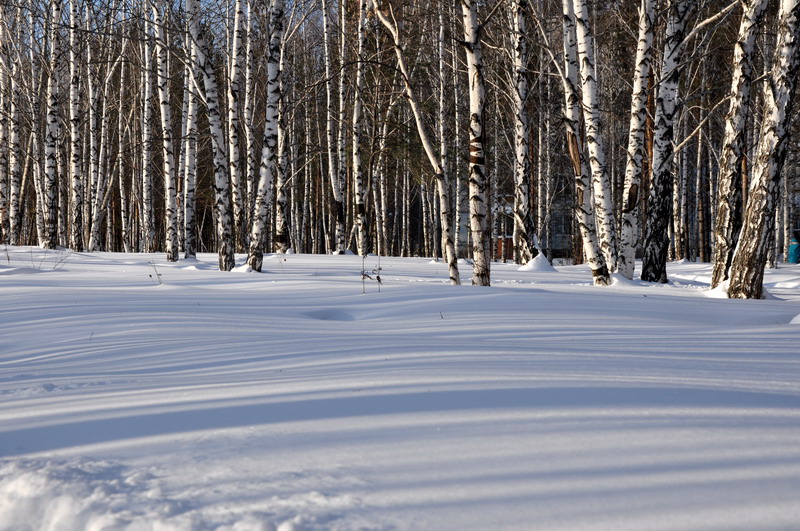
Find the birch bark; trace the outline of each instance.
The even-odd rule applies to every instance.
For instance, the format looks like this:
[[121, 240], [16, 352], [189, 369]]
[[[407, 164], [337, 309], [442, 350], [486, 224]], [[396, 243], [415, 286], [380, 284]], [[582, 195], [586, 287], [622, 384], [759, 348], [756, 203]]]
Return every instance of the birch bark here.
[[143, 62], [142, 85], [143, 83], [141, 136], [142, 146], [142, 192], [141, 196], [142, 206], [142, 222], [141, 226], [142, 236], [141, 240], [144, 252], [153, 252], [155, 245], [155, 230], [153, 206], [152, 164], [152, 134], [151, 130], [153, 110], [153, 101], [154, 95], [152, 77], [151, 57], [152, 43], [147, 28], [145, 39], [142, 44]]
[[178, 241], [177, 190], [177, 182], [174, 164], [174, 152], [172, 136], [172, 119], [170, 103], [169, 79], [167, 49], [168, 45], [166, 27], [167, 21], [154, 0], [151, 5], [156, 35], [156, 50], [157, 84], [159, 102], [162, 145], [162, 163], [165, 199], [165, 243], [166, 261], [171, 262], [177, 262], [179, 250]]
[[572, 0], [563, 0], [563, 19], [564, 60], [562, 79], [565, 97], [564, 111], [568, 151], [575, 179], [576, 195], [576, 217], [583, 244], [583, 251], [592, 273], [594, 285], [607, 285], [610, 281], [609, 271], [596, 236], [591, 181], [587, 169], [584, 152], [581, 141], [580, 123], [581, 117], [580, 99], [578, 93], [578, 65], [576, 25]]
[[600, 119], [600, 113], [594, 45], [594, 40], [590, 25], [588, 8], [585, 0], [574, 0], [574, 8], [576, 25], [577, 47], [582, 89], [582, 100], [584, 112], [585, 137], [588, 148], [589, 162], [595, 209], [596, 228], [602, 252], [610, 273], [617, 272], [617, 255], [616, 226], [613, 208], [613, 197], [605, 159], [605, 146]]
[[50, 0], [49, 37], [50, 42], [49, 57], [49, 72], [47, 84], [46, 129], [44, 149], [45, 153], [44, 194], [45, 239], [42, 246], [49, 249], [55, 249], [58, 244], [58, 187], [57, 154], [60, 135], [60, 118], [61, 96], [58, 83], [58, 74], [61, 64], [61, 41], [59, 28], [61, 23], [63, 0]]
[[467, 68], [468, 76], [470, 120], [469, 125], [470, 138], [469, 143], [469, 167], [470, 225], [472, 238], [473, 274], [472, 285], [490, 286], [490, 262], [487, 253], [488, 248], [487, 213], [487, 181], [485, 173], [485, 162], [483, 124], [483, 114], [485, 102], [485, 85], [481, 39], [481, 27], [478, 22], [477, 13], [477, 0], [460, 0], [461, 5]]
[[673, 216], [672, 197], [674, 184], [673, 165], [673, 144], [675, 121], [679, 107], [677, 95], [686, 38], [686, 23], [697, 6], [693, 0], [669, 0], [667, 30], [665, 37], [662, 70], [656, 101], [655, 126], [653, 145], [653, 168], [652, 181], [649, 200], [641, 279], [645, 281], [667, 283], [666, 266], [669, 248], [669, 227]]
[[764, 85], [765, 113], [754, 163], [748, 201], [745, 210], [742, 232], [731, 263], [728, 296], [732, 298], [761, 298], [763, 294], [763, 275], [769, 251], [773, 244], [775, 218], [780, 178], [787, 151], [791, 119], [798, 73], [800, 69], [800, 0], [781, 0], [779, 6], [778, 35], [771, 75]]
[[196, 53], [193, 46], [191, 46], [189, 65], [186, 66], [186, 82], [189, 87], [186, 126], [186, 133], [184, 153], [185, 158], [183, 180], [184, 178], [183, 199], [184, 216], [183, 214], [184, 248], [185, 258], [195, 258], [197, 246], [196, 240], [195, 197], [197, 162], [196, 158], [197, 152], [197, 146], [198, 128], [197, 123], [199, 100], [197, 89], [192, 80], [200, 77], [200, 73], [196, 71]]
[[[8, 212], [8, 165], [9, 151], [8, 147], [9, 115], [5, 112], [0, 112], [0, 242], [9, 243], [8, 238], [9, 233]], [[8, 74], [9, 70], [9, 44], [6, 34], [5, 24], [0, 21], [0, 109], [8, 109], [8, 104], [10, 81]], [[6, 9], [0, 6], [0, 16], [7, 17]]]
[[286, 178], [289, 167], [288, 161], [289, 157], [289, 136], [285, 97], [283, 90], [283, 78], [281, 74], [285, 69], [285, 57], [284, 48], [279, 41], [279, 49], [277, 91], [277, 147], [274, 177], [275, 195], [275, 206], [274, 210], [275, 218], [274, 231], [275, 229], [274, 248], [281, 253], [286, 253], [291, 246], [290, 221], [291, 199], [289, 195], [289, 182]]
[[227, 169], [226, 140], [224, 135], [218, 93], [218, 89], [214, 69], [199, 35], [199, 22], [196, 0], [187, 0], [186, 7], [192, 44], [196, 58], [196, 65], [202, 76], [205, 92], [205, 100], [212, 143], [213, 152], [215, 208], [217, 220], [217, 241], [219, 261], [219, 270], [224, 271], [230, 271], [235, 265], [233, 223], [231, 212], [230, 184]]
[[70, 248], [78, 252], [83, 251], [83, 192], [82, 157], [82, 140], [80, 132], [81, 120], [80, 97], [80, 77], [78, 27], [80, 15], [78, 0], [70, 0], [70, 27], [69, 31], [70, 49], [69, 59], [70, 63], [70, 102], [69, 113], [70, 135], [70, 179], [72, 214], [70, 222]]
[[329, 21], [328, 4], [327, 0], [321, 0], [323, 23], [323, 39], [324, 51], [323, 58], [325, 67], [326, 89], [326, 121], [328, 174], [331, 185], [335, 207], [335, 220], [336, 224], [335, 235], [335, 253], [341, 253], [345, 252], [345, 235], [344, 228], [345, 216], [343, 192], [343, 187], [340, 181], [334, 146], [335, 146], [334, 131], [335, 111], [333, 101], [333, 84], [331, 52], [331, 30]]
[[258, 160], [256, 150], [256, 134], [254, 125], [255, 107], [255, 69], [253, 53], [253, 9], [252, 0], [247, 0], [247, 10], [245, 62], [245, 86], [244, 121], [243, 130], [245, 135], [246, 151], [247, 208], [249, 212], [248, 219], [252, 222], [254, 192], [258, 170]]
[[245, 14], [242, 0], [235, 0], [234, 28], [231, 48], [229, 54], [227, 124], [228, 122], [228, 162], [230, 174], [234, 219], [237, 248], [245, 249], [247, 233], [246, 228], [245, 191], [241, 176], [239, 138], [239, 109], [241, 77], [241, 63], [244, 52], [244, 24]]
[[268, 80], [266, 118], [261, 166], [255, 200], [255, 207], [248, 254], [248, 263], [253, 270], [260, 272], [263, 264], [263, 250], [265, 243], [267, 214], [273, 183], [277, 169], [278, 131], [280, 88], [280, 67], [281, 45], [283, 36], [284, 14], [284, 5], [283, 0], [272, 0], [270, 8], [270, 38], [267, 71]]
[[127, 70], [125, 61], [120, 67], [117, 134], [119, 149], [117, 156], [119, 168], [119, 174], [118, 185], [120, 204], [120, 223], [122, 244], [124, 252], [131, 252], [130, 240], [129, 201], [124, 178], [127, 166], [124, 154], [130, 144], [129, 126], [131, 119], [125, 119], [124, 113], [120, 110], [125, 109], [126, 99]]
[[358, 230], [357, 245], [358, 254], [362, 256], [366, 255], [368, 251], [368, 229], [366, 215], [367, 187], [361, 155], [362, 111], [362, 99], [361, 94], [364, 89], [364, 81], [366, 28], [367, 0], [359, 0], [359, 18], [357, 34], [357, 58], [355, 88], [353, 99], [352, 134], [352, 162], [354, 178], [356, 218], [355, 222]]
[[648, 80], [651, 68], [654, 18], [654, 0], [642, 0], [639, 10], [639, 22], [638, 37], [630, 114], [630, 121], [623, 198], [620, 245], [618, 272], [628, 279], [633, 279], [636, 250], [639, 244], [639, 207], [641, 199], [642, 173], [647, 152], [645, 144], [648, 92]]
[[339, 24], [339, 60], [338, 93], [339, 104], [338, 113], [337, 162], [337, 182], [336, 187], [339, 191], [339, 198], [335, 198], [337, 217], [337, 252], [342, 253], [348, 248], [347, 216], [348, 210], [347, 168], [346, 153], [346, 126], [347, 122], [346, 111], [346, 83], [345, 70], [347, 51], [346, 35], [347, 29], [346, 0], [338, 0]]
[[529, 89], [527, 80], [529, 56], [527, 41], [525, 16], [529, 7], [528, 0], [515, 0], [511, 3], [513, 26], [512, 58], [515, 90], [513, 94], [515, 111], [514, 118], [515, 131], [514, 142], [515, 161], [514, 166], [514, 224], [513, 233], [514, 255], [522, 265], [534, 258], [533, 241], [535, 230], [531, 208], [529, 176], [531, 168], [529, 150], [530, 125], [526, 111]]
[[[20, 125], [21, 83], [17, 78], [21, 69], [21, 61], [17, 60], [19, 52], [13, 57], [9, 55], [10, 68], [9, 83], [9, 113], [10, 123], [8, 143], [9, 183], [9, 203], [8, 207], [9, 225], [8, 241], [12, 244], [19, 244], [20, 230], [22, 167]], [[18, 28], [22, 23], [21, 7], [16, 8], [16, 17]], [[21, 41], [18, 30], [17, 35], [17, 42]]]
[[742, 194], [742, 168], [745, 163], [747, 133], [746, 126], [750, 110], [753, 63], [756, 36], [760, 29], [769, 0], [749, 0], [746, 4], [743, 12], [733, 59], [734, 67], [731, 84], [731, 99], [725, 123], [725, 134], [721, 156], [714, 238], [713, 266], [711, 287], [715, 288], [727, 279], [742, 222], [743, 199]]

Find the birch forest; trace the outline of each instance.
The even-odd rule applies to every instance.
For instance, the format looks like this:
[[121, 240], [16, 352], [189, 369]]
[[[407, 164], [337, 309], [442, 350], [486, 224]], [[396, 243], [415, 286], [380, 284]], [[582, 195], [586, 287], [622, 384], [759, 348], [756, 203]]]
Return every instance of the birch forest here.
[[800, 222], [798, 156], [793, 108], [800, 54], [800, 0], [113, 0], [3, 0], [0, 4], [0, 237], [5, 244], [72, 250], [164, 253], [168, 262], [191, 258], [200, 252], [218, 253], [220, 271], [232, 270], [240, 253], [254, 271], [261, 271], [266, 253], [342, 253], [435, 257], [447, 263], [451, 284], [463, 283], [457, 264], [470, 264], [472, 284], [490, 286], [493, 260], [527, 262], [538, 255], [589, 265], [595, 285], [609, 284], [615, 276], [668, 283], [666, 263], [678, 260], [711, 262], [714, 269], [712, 287], [723, 287], [731, 298], [761, 298], [764, 269], [781, 261]]

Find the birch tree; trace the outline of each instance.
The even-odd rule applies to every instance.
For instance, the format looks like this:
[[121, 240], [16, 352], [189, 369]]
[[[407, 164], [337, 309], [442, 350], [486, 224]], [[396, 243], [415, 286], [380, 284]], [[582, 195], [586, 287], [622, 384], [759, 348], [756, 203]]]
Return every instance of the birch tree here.
[[[21, 141], [20, 128], [21, 84], [18, 78], [22, 69], [19, 51], [7, 55], [8, 61], [7, 68], [9, 72], [8, 110], [9, 120], [8, 145], [8, 202], [9, 232], [7, 240], [12, 244], [19, 244], [20, 228], [22, 169]], [[21, 26], [22, 16], [20, 6], [15, 9], [17, 27]], [[6, 15], [10, 14], [10, 8], [6, 6]], [[18, 29], [15, 33], [19, 36], [21, 32]], [[17, 42], [22, 40], [18, 37]]]
[[353, 168], [356, 218], [355, 222], [358, 230], [357, 246], [358, 254], [362, 256], [366, 255], [368, 251], [368, 231], [366, 213], [367, 187], [364, 172], [364, 167], [361, 158], [362, 108], [362, 92], [364, 88], [365, 49], [367, 14], [367, 6], [368, 0], [359, 0], [359, 11], [357, 35], [357, 58], [355, 88], [353, 98], [352, 135], [352, 164]]
[[165, 203], [165, 246], [166, 258], [168, 262], [177, 262], [179, 250], [178, 241], [177, 190], [177, 182], [174, 164], [174, 153], [173, 149], [168, 65], [167, 60], [167, 43], [166, 21], [155, 1], [153, 0], [151, 6], [156, 35], [156, 51], [157, 85], [159, 101], [162, 145], [162, 163], [164, 183]]
[[668, 256], [669, 240], [669, 227], [672, 217], [672, 198], [674, 179], [672, 167], [673, 161], [673, 145], [675, 120], [678, 109], [678, 101], [677, 94], [686, 39], [686, 25], [696, 6], [694, 0], [669, 0], [667, 27], [664, 43], [662, 73], [657, 92], [653, 152], [653, 173], [649, 201], [641, 279], [646, 281], [667, 283], [666, 265]]
[[70, 72], [69, 122], [70, 126], [70, 179], [72, 214], [70, 222], [70, 248], [78, 252], [83, 251], [83, 190], [82, 159], [81, 118], [80, 80], [81, 74], [79, 61], [80, 57], [79, 42], [78, 38], [80, 15], [80, 8], [77, 0], [70, 0], [70, 21], [69, 34], [70, 50], [69, 54]]
[[564, 52], [563, 69], [560, 67], [565, 98], [564, 113], [568, 152], [575, 180], [576, 198], [575, 213], [586, 259], [591, 270], [594, 284], [599, 285], [606, 285], [610, 283], [610, 274], [596, 235], [594, 213], [594, 205], [591, 182], [587, 169], [580, 128], [581, 112], [580, 98], [578, 92], [578, 64], [576, 24], [572, 0], [563, 0], [562, 4], [563, 12], [562, 23]]
[[485, 161], [483, 127], [483, 114], [485, 102], [485, 88], [481, 36], [482, 26], [478, 23], [477, 10], [477, 0], [461, 0], [464, 39], [463, 44], [465, 50], [468, 76], [470, 117], [469, 124], [469, 174], [470, 226], [472, 238], [473, 273], [472, 285], [490, 286], [490, 261], [488, 254], [487, 183], [485, 172]]
[[197, 123], [199, 98], [197, 92], [197, 88], [193, 82], [194, 78], [199, 80], [200, 74], [196, 69], [197, 60], [195, 47], [190, 44], [189, 61], [185, 68], [186, 82], [189, 88], [187, 95], [188, 99], [185, 146], [184, 151], [184, 169], [183, 206], [184, 210], [183, 221], [184, 238], [183, 236], [185, 258], [195, 258], [197, 246], [196, 240], [195, 217], [195, 197], [197, 162], [197, 146], [198, 128]]
[[336, 174], [337, 179], [336, 187], [339, 191], [339, 198], [334, 197], [337, 215], [337, 253], [345, 252], [348, 244], [347, 227], [347, 195], [346, 126], [347, 122], [346, 109], [346, 101], [347, 83], [345, 74], [346, 56], [348, 48], [346, 39], [347, 31], [346, 0], [338, 0], [339, 28], [339, 61], [338, 84], [338, 98], [339, 102], [338, 113], [337, 157]]
[[635, 255], [639, 242], [639, 209], [644, 161], [647, 156], [645, 140], [647, 113], [648, 85], [651, 63], [654, 17], [654, 0], [642, 0], [639, 10], [638, 42], [637, 46], [630, 113], [630, 119], [624, 187], [618, 272], [628, 279], [633, 279], [635, 264]]
[[253, 0], [247, 0], [246, 36], [245, 57], [245, 87], [243, 120], [246, 149], [247, 208], [250, 212], [248, 221], [252, 224], [252, 219], [254, 192], [258, 170], [258, 160], [256, 144], [256, 135], [254, 123], [255, 109], [255, 69], [253, 44], [254, 40], [253, 17]]
[[3, 18], [0, 22], [0, 109], [4, 109], [0, 114], [0, 242], [8, 243], [9, 228], [8, 217], [8, 184], [9, 140], [9, 115], [4, 111], [8, 108], [9, 88], [11, 83], [9, 74], [10, 68], [10, 39], [8, 39], [5, 19], [9, 18], [6, 12], [6, 7], [0, 7], [0, 14]]
[[245, 188], [242, 178], [239, 143], [239, 103], [241, 96], [241, 64], [245, 49], [244, 28], [244, 5], [242, 0], [236, 0], [234, 6], [234, 25], [231, 48], [229, 55], [229, 62], [227, 92], [228, 102], [227, 110], [228, 154], [228, 161], [231, 184], [234, 219], [237, 247], [244, 248], [247, 233], [246, 229]]
[[527, 43], [526, 13], [529, 7], [528, 0], [513, 0], [511, 4], [513, 29], [512, 48], [514, 87], [513, 97], [515, 110], [514, 117], [515, 132], [514, 141], [514, 219], [513, 240], [515, 255], [523, 265], [533, 258], [534, 252], [532, 240], [535, 230], [531, 207], [529, 176], [531, 167], [529, 149], [530, 125], [526, 108], [529, 92], [527, 79], [528, 71], [529, 53]]
[[[146, 252], [153, 252], [155, 248], [155, 222], [153, 209], [152, 156], [152, 121], [154, 96], [151, 57], [152, 45], [147, 17], [145, 17], [145, 37], [141, 46], [143, 59], [142, 72], [142, 83], [141, 144], [142, 148], [141, 159], [141, 175], [142, 191], [141, 198], [142, 212], [141, 235], [142, 249]], [[93, 124], [89, 127], [94, 130], [97, 126]]]
[[716, 223], [714, 233], [714, 251], [711, 287], [715, 288], [726, 280], [741, 226], [743, 205], [742, 190], [742, 169], [745, 162], [747, 135], [746, 125], [750, 112], [753, 69], [753, 59], [756, 37], [761, 28], [768, 0], [749, 0], [744, 6], [733, 58], [733, 72], [730, 91], [731, 97], [725, 124], [725, 135], [722, 149], [717, 204]]
[[323, 24], [323, 57], [325, 68], [326, 90], [326, 129], [328, 174], [333, 196], [335, 215], [335, 253], [343, 253], [345, 249], [345, 226], [344, 183], [340, 181], [335, 150], [334, 129], [335, 111], [333, 101], [333, 83], [331, 49], [331, 32], [327, 0], [321, 0]]
[[41, 243], [44, 248], [53, 249], [58, 245], [58, 184], [57, 161], [60, 133], [60, 123], [61, 95], [58, 82], [58, 74], [61, 64], [61, 46], [60, 29], [62, 13], [63, 0], [50, 0], [49, 37], [49, 73], [47, 82], [46, 131], [44, 148], [45, 158], [44, 201], [45, 228], [46, 228], [45, 238]]
[[205, 101], [213, 151], [214, 177], [214, 205], [217, 221], [217, 234], [219, 265], [220, 271], [230, 271], [235, 265], [233, 230], [233, 222], [231, 214], [231, 203], [229, 179], [227, 168], [226, 139], [224, 134], [218, 94], [218, 88], [213, 66], [199, 34], [199, 19], [196, 0], [187, 0], [186, 7], [193, 52], [197, 62], [196, 66], [202, 76], [205, 93]]
[[777, 41], [771, 75], [764, 83], [765, 114], [759, 137], [742, 231], [731, 263], [728, 296], [732, 298], [761, 298], [763, 294], [763, 276], [768, 254], [773, 242], [773, 234], [781, 173], [786, 155], [800, 59], [800, 0], [781, 0], [779, 6]]
[[602, 252], [610, 272], [616, 272], [617, 260], [616, 224], [614, 219], [613, 202], [610, 182], [606, 166], [604, 141], [600, 121], [600, 113], [595, 54], [594, 49], [594, 38], [591, 30], [586, 0], [574, 0], [574, 9], [576, 26], [577, 48], [582, 89], [581, 93], [584, 112], [585, 138], [588, 148], [588, 155], [595, 209], [596, 228]]
[[[274, 176], [275, 198], [274, 249], [280, 253], [286, 253], [291, 245], [290, 222], [290, 215], [291, 207], [289, 194], [291, 185], [296, 182], [295, 178], [287, 181], [288, 164], [290, 145], [289, 132], [287, 124], [287, 116], [284, 89], [284, 82], [282, 73], [285, 68], [286, 53], [282, 42], [278, 42], [279, 49], [277, 97], [277, 150]], [[282, 30], [280, 36], [281, 40], [286, 30]], [[285, 18], [285, 15], [281, 14], [281, 19]], [[286, 25], [282, 21], [281, 26]]]
[[267, 211], [271, 195], [273, 182], [277, 171], [278, 132], [280, 88], [280, 69], [281, 45], [284, 28], [284, 5], [283, 0], [272, 0], [269, 11], [270, 27], [269, 52], [267, 61], [267, 75], [268, 79], [266, 117], [262, 155], [259, 177], [255, 200], [255, 205], [247, 263], [255, 271], [261, 271], [263, 263], [263, 248], [265, 244], [266, 233]]

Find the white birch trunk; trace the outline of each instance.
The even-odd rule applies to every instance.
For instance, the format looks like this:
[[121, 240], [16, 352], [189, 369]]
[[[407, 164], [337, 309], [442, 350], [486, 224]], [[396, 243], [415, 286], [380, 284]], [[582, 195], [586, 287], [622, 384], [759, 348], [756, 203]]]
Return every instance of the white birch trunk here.
[[290, 221], [290, 200], [287, 188], [288, 184], [286, 177], [288, 169], [287, 121], [286, 117], [282, 73], [285, 68], [285, 55], [283, 46], [278, 42], [279, 49], [277, 99], [277, 159], [274, 176], [276, 190], [275, 197], [275, 223], [274, 227], [275, 236], [273, 244], [275, 249], [281, 253], [286, 253], [291, 246]]
[[347, 211], [348, 207], [346, 149], [346, 83], [345, 72], [347, 45], [346, 40], [346, 0], [338, 0], [339, 24], [339, 77], [338, 94], [339, 104], [338, 121], [339, 125], [337, 143], [337, 183], [336, 187], [339, 191], [339, 199], [335, 197], [337, 216], [337, 252], [344, 253], [348, 246], [347, 231]]
[[443, 185], [447, 194], [439, 197], [439, 208], [441, 232], [441, 240], [440, 244], [443, 258], [446, 262], [451, 255], [457, 269], [457, 257], [455, 244], [457, 240], [456, 226], [451, 210], [454, 204], [452, 196], [452, 167], [448, 159], [448, 140], [446, 133], [447, 110], [446, 105], [446, 86], [445, 67], [446, 63], [445, 18], [444, 6], [440, 6], [439, 12], [438, 57], [438, 74], [439, 78], [438, 97], [438, 133], [439, 149], [444, 179]]
[[[141, 129], [142, 143], [142, 223], [141, 227], [142, 235], [142, 247], [145, 252], [153, 252], [155, 245], [155, 233], [153, 203], [152, 165], [152, 135], [151, 131], [153, 110], [153, 101], [154, 95], [152, 77], [151, 54], [151, 43], [148, 30], [148, 35], [142, 45], [143, 52], [143, 95], [142, 104], [143, 108]], [[95, 180], [94, 169], [97, 165], [93, 164], [93, 178]]]
[[[545, 234], [546, 202], [546, 184], [547, 178], [544, 171], [544, 158], [545, 144], [544, 139], [545, 135], [544, 110], [542, 109], [544, 100], [544, 58], [540, 52], [538, 66], [537, 98], [540, 103], [537, 110], [535, 172], [536, 177], [535, 182], [535, 225], [538, 229], [537, 238], [537, 243], [540, 249], [543, 249], [543, 244], [547, 238], [547, 234]], [[582, 148], [585, 149], [585, 145], [582, 142]]]
[[728, 296], [732, 298], [761, 298], [763, 294], [763, 276], [768, 254], [774, 242], [774, 227], [780, 179], [787, 151], [791, 119], [800, 60], [800, 0], [781, 0], [779, 9], [778, 36], [772, 68], [772, 74], [764, 85], [765, 113], [754, 163], [747, 205], [745, 209], [743, 229], [731, 263]]
[[582, 88], [582, 99], [584, 112], [585, 138], [587, 143], [595, 208], [596, 228], [601, 247], [609, 272], [614, 273], [617, 268], [617, 251], [616, 232], [611, 185], [606, 166], [604, 141], [601, 127], [594, 41], [590, 25], [589, 14], [586, 0], [574, 0], [574, 7], [576, 26], [577, 46]]
[[166, 28], [167, 20], [162, 15], [154, 0], [151, 5], [156, 34], [157, 86], [159, 99], [162, 146], [162, 160], [165, 200], [165, 247], [166, 259], [169, 263], [178, 261], [179, 246], [178, 241], [177, 189], [177, 180], [174, 165], [174, 152], [172, 136], [172, 125], [170, 101], [167, 49], [168, 44]]
[[[10, 244], [18, 245], [20, 238], [21, 206], [22, 162], [20, 131], [20, 124], [21, 84], [17, 77], [20, 73], [20, 60], [15, 60], [18, 56], [13, 58], [9, 55], [10, 68], [9, 85], [9, 108], [10, 126], [8, 144], [9, 183], [9, 203], [8, 207], [9, 225], [9, 231], [8, 240]], [[16, 13], [17, 24], [21, 25], [22, 19], [21, 8], [18, 7]]]
[[[93, 47], [89, 45], [86, 49], [86, 89], [88, 101], [88, 127], [85, 132], [87, 137], [88, 157], [87, 174], [84, 188], [88, 194], [85, 199], [84, 218], [87, 222], [87, 238], [89, 251], [94, 251], [91, 233], [94, 216], [94, 206], [96, 202], [96, 191], [99, 174], [99, 134], [98, 119], [99, 95], [97, 77], [97, 66], [93, 54]], [[86, 23], [85, 28], [87, 35], [92, 29], [90, 21], [91, 17], [88, 4], [85, 10]], [[145, 22], [145, 32], [148, 26]]]
[[642, 0], [639, 10], [638, 42], [635, 63], [631, 105], [622, 212], [620, 245], [617, 270], [624, 278], [632, 279], [635, 267], [635, 255], [639, 242], [639, 207], [642, 195], [641, 190], [644, 161], [647, 156], [645, 138], [647, 117], [648, 83], [651, 66], [654, 18], [654, 0]]
[[513, 94], [514, 106], [514, 125], [515, 129], [514, 144], [514, 223], [513, 234], [514, 256], [524, 265], [534, 257], [534, 248], [533, 241], [535, 230], [531, 209], [531, 202], [529, 178], [530, 172], [530, 157], [529, 152], [530, 124], [526, 111], [529, 89], [527, 80], [529, 56], [527, 42], [525, 14], [529, 7], [528, 0], [513, 0], [511, 4], [513, 27], [513, 73], [515, 89]]
[[230, 175], [235, 229], [237, 248], [244, 249], [247, 244], [247, 225], [245, 205], [245, 189], [246, 183], [243, 183], [240, 165], [239, 130], [239, 109], [241, 77], [241, 62], [245, 52], [244, 25], [245, 14], [243, 0], [235, 0], [234, 26], [231, 48], [229, 53], [228, 104], [227, 110], [228, 136], [228, 162]]
[[214, 177], [215, 209], [217, 220], [217, 239], [219, 262], [219, 270], [224, 271], [230, 271], [235, 266], [233, 224], [231, 213], [231, 202], [229, 177], [227, 171], [226, 141], [223, 126], [218, 93], [218, 88], [214, 69], [199, 37], [199, 24], [196, 0], [187, 0], [186, 7], [192, 44], [197, 61], [196, 65], [203, 78], [207, 111], [213, 151]]
[[47, 86], [46, 131], [44, 148], [45, 152], [45, 177], [42, 191], [45, 195], [43, 203], [45, 222], [45, 239], [42, 243], [44, 248], [53, 249], [58, 246], [58, 185], [57, 156], [60, 134], [60, 121], [61, 95], [59, 89], [57, 76], [60, 69], [61, 58], [60, 31], [62, 12], [62, 0], [50, 0], [49, 37], [50, 43], [49, 58], [49, 72]]
[[195, 195], [197, 162], [196, 158], [198, 129], [197, 122], [199, 99], [196, 88], [192, 82], [193, 79], [199, 78], [199, 72], [194, 72], [196, 61], [196, 53], [192, 45], [190, 62], [186, 69], [187, 83], [190, 88], [188, 95], [188, 104], [186, 122], [186, 132], [184, 154], [185, 158], [183, 180], [184, 178], [183, 201], [184, 213], [183, 217], [184, 247], [185, 258], [195, 258], [197, 250], [195, 220]]
[[721, 155], [714, 239], [713, 264], [711, 287], [715, 288], [726, 280], [741, 226], [742, 220], [742, 170], [746, 154], [746, 126], [750, 109], [755, 41], [761, 26], [768, 3], [768, 0], [749, 0], [746, 4], [743, 12], [733, 59], [734, 67], [731, 84], [731, 99], [725, 123], [725, 134]]
[[82, 155], [82, 141], [80, 133], [81, 118], [80, 99], [80, 77], [78, 27], [80, 12], [77, 0], [70, 0], [70, 28], [69, 32], [70, 48], [70, 103], [69, 112], [70, 134], [70, 178], [72, 213], [70, 224], [70, 248], [78, 252], [83, 251], [83, 196]]
[[268, 79], [266, 117], [262, 155], [258, 185], [256, 192], [254, 213], [249, 245], [248, 263], [253, 270], [261, 271], [263, 263], [263, 251], [266, 241], [266, 226], [270, 199], [272, 195], [272, 188], [277, 170], [278, 132], [280, 88], [280, 68], [281, 46], [284, 28], [284, 5], [283, 0], [272, 0], [270, 8], [270, 37], [267, 70]]
[[245, 57], [245, 86], [244, 121], [243, 130], [245, 135], [246, 151], [246, 178], [247, 200], [248, 219], [252, 221], [254, 190], [258, 168], [258, 160], [256, 150], [256, 134], [254, 125], [255, 107], [255, 99], [254, 72], [255, 68], [253, 54], [253, 12], [252, 0], [247, 0], [246, 46]]
[[9, 204], [11, 184], [10, 179], [12, 174], [10, 163], [11, 149], [10, 140], [14, 126], [13, 95], [15, 82], [12, 78], [13, 66], [15, 60], [12, 56], [12, 34], [10, 28], [11, 24], [14, 19], [12, 6], [0, 7], [0, 16], [4, 17], [0, 27], [0, 110], [0, 163], [0, 242], [8, 244], [15, 244], [10, 238], [10, 211]]
[[592, 271], [593, 281], [596, 285], [607, 285], [610, 281], [609, 271], [597, 240], [595, 225], [591, 183], [580, 138], [580, 124], [581, 116], [580, 99], [578, 93], [578, 66], [576, 26], [572, 0], [563, 0], [564, 65], [562, 75], [565, 98], [564, 110], [567, 141], [567, 146], [575, 178], [576, 192], [576, 217], [583, 244], [583, 251], [589, 266]]
[[336, 241], [335, 248], [335, 253], [343, 253], [345, 249], [345, 239], [344, 226], [345, 218], [343, 188], [339, 180], [335, 151], [334, 127], [335, 113], [333, 101], [333, 83], [331, 59], [331, 33], [327, 0], [321, 0], [322, 6], [323, 28], [323, 39], [324, 51], [323, 58], [325, 67], [326, 89], [326, 126], [328, 174], [331, 185], [335, 205], [336, 231], [335, 237]]
[[124, 119], [124, 113], [120, 111], [125, 108], [126, 96], [126, 86], [128, 81], [126, 77], [126, 64], [124, 61], [120, 68], [118, 118], [118, 140], [119, 150], [117, 157], [119, 168], [119, 177], [118, 181], [120, 204], [120, 215], [121, 235], [124, 252], [128, 253], [131, 252], [130, 239], [128, 196], [125, 185], [124, 178], [126, 171], [126, 160], [124, 154], [128, 147], [123, 143], [127, 139], [128, 146], [130, 145], [129, 128], [130, 119]]
[[668, 258], [669, 242], [669, 227], [673, 216], [672, 199], [674, 182], [673, 167], [673, 145], [675, 121], [678, 110], [678, 87], [686, 38], [686, 24], [691, 14], [697, 6], [693, 0], [669, 0], [667, 30], [665, 38], [661, 79], [657, 91], [653, 147], [652, 180], [649, 201], [641, 279], [646, 281], [667, 283], [666, 263]]
[[359, 18], [357, 34], [357, 53], [356, 80], [353, 99], [352, 136], [352, 168], [353, 166], [356, 217], [355, 222], [358, 230], [357, 249], [359, 255], [366, 256], [368, 249], [368, 229], [366, 216], [367, 184], [364, 173], [364, 165], [361, 159], [362, 105], [362, 94], [364, 82], [366, 28], [367, 0], [359, 0]]
[[485, 101], [485, 90], [481, 38], [481, 30], [477, 18], [477, 0], [461, 0], [462, 15], [468, 79], [470, 119], [469, 164], [470, 224], [472, 239], [473, 273], [472, 285], [490, 286], [490, 259], [487, 255], [488, 240], [487, 183], [485, 172], [485, 164], [483, 122], [483, 113]]
[[[9, 76], [10, 50], [9, 40], [6, 34], [5, 23], [0, 23], [0, 109], [4, 110], [0, 114], [0, 242], [9, 243], [8, 202], [8, 163], [9, 155], [8, 142], [10, 121], [9, 116], [5, 111], [8, 107], [10, 80]], [[5, 7], [0, 7], [0, 14], [4, 19], [9, 18]]]

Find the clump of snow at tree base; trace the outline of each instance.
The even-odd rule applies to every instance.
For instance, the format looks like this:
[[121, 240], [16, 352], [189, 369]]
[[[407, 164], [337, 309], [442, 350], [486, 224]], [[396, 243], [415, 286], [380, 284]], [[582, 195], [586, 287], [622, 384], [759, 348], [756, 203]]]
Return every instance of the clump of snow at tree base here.
[[709, 264], [671, 263], [669, 285], [618, 280], [610, 287], [594, 287], [585, 266], [531, 267], [528, 272], [513, 264], [492, 264], [492, 287], [449, 286], [447, 265], [424, 258], [366, 258], [370, 277], [380, 261], [382, 284], [361, 277], [361, 256], [268, 255], [263, 273], [218, 272], [216, 255], [168, 264], [162, 255], [86, 254], [8, 246], [0, 270], [0, 530], [53, 530], [602, 529], [797, 529], [800, 510], [800, 265], [766, 271], [767, 300], [728, 300], [709, 292]]

